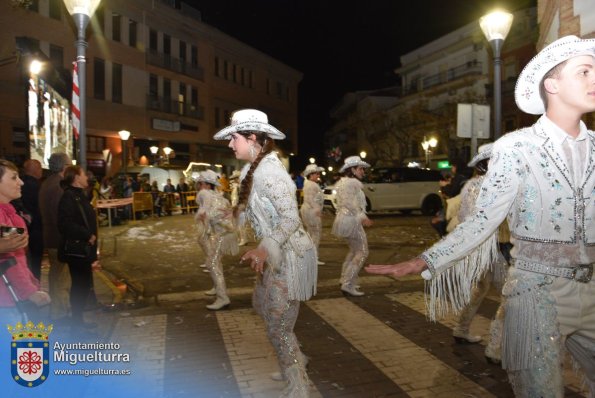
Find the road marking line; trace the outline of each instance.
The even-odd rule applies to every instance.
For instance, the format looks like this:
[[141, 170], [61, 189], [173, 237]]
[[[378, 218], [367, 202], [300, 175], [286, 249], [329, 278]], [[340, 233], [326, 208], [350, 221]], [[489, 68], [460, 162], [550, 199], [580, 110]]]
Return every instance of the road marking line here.
[[494, 397], [482, 387], [472, 382], [463, 375], [398, 333], [370, 314], [345, 298], [310, 301], [306, 304], [312, 309], [335, 329], [376, 366], [400, 387], [409, 394], [417, 396], [422, 392], [429, 393], [433, 391], [456, 391], [459, 396], [467, 394], [484, 397]]
[[[242, 396], [263, 397], [279, 396], [287, 383], [271, 380], [271, 373], [280, 371], [274, 350], [267, 337], [263, 320], [250, 308], [230, 311], [220, 311], [216, 313], [218, 323], [240, 392]], [[321, 397], [320, 393], [311, 387], [311, 397]]]

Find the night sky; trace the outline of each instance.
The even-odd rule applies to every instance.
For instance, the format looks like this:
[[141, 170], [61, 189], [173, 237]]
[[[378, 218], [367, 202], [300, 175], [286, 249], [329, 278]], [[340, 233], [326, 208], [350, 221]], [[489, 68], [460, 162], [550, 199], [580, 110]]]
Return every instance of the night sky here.
[[400, 65], [400, 56], [471, 22], [498, 6], [514, 11], [536, 5], [536, 0], [502, 0], [498, 1], [476, 0], [376, 0], [346, 2], [323, 0], [182, 0], [201, 11], [203, 21], [302, 72], [304, 76], [299, 88], [299, 155], [291, 166], [302, 169], [312, 154], [318, 159], [323, 156], [322, 135], [330, 125], [329, 111], [346, 92], [373, 89], [396, 85], [399, 81], [392, 71]]

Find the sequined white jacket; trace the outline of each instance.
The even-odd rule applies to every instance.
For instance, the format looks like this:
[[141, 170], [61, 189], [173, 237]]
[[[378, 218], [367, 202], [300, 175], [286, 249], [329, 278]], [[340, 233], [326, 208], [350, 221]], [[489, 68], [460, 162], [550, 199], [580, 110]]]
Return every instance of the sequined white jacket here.
[[[268, 254], [267, 264], [278, 271], [283, 267], [282, 273], [286, 274], [290, 300], [306, 300], [316, 293], [317, 271], [317, 258], [316, 249], [310, 237], [303, 228], [298, 212], [296, 193], [296, 186], [275, 153], [273, 152], [264, 157], [253, 174], [253, 184], [246, 211], [247, 216], [258, 239], [262, 239], [258, 248], [264, 248]], [[241, 180], [246, 176], [249, 164], [242, 169]]]
[[323, 192], [318, 183], [306, 179], [304, 182], [303, 194], [304, 198], [303, 203], [300, 209], [300, 212], [305, 222], [314, 223], [317, 218], [320, 219], [320, 214], [323, 208], [324, 198]]
[[494, 232], [507, 215], [511, 234], [511, 241], [515, 246], [512, 252], [513, 257], [552, 266], [570, 266], [595, 261], [595, 133], [588, 130], [587, 157], [582, 182], [578, 187], [573, 183], [562, 148], [548, 133], [548, 120], [543, 116], [535, 125], [505, 135], [495, 143], [487, 174], [477, 200], [475, 212], [443, 239], [421, 255], [433, 276], [447, 268], [449, 264], [465, 256]]
[[355, 232], [357, 227], [361, 225], [362, 220], [366, 219], [366, 199], [363, 190], [363, 184], [358, 179], [350, 177], [342, 177], [336, 185], [336, 192], [337, 209], [335, 218], [332, 229], [332, 233], [338, 237], [349, 237]]

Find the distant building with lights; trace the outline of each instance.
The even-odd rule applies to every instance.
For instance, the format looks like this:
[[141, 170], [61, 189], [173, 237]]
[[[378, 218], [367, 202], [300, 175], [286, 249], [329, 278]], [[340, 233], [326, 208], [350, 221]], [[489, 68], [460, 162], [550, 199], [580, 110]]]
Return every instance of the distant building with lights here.
[[[128, 141], [128, 165], [152, 161], [151, 146], [168, 147], [174, 149], [169, 163], [185, 166], [192, 160], [222, 165], [225, 170], [241, 166], [227, 147], [227, 142], [212, 141], [213, 133], [228, 124], [232, 111], [243, 108], [255, 107], [267, 113], [271, 123], [286, 133], [289, 140], [280, 143], [282, 152], [297, 152], [297, 95], [302, 73], [202, 22], [200, 12], [181, 1], [103, 0], [93, 17], [87, 31], [89, 46], [87, 50], [87, 156], [89, 168], [100, 175], [117, 173], [121, 168], [122, 144], [117, 131], [128, 130], [133, 134]], [[3, 23], [0, 34], [0, 156], [19, 161], [28, 157], [27, 92], [27, 69], [30, 61], [38, 56], [45, 64], [41, 74], [70, 100], [72, 62], [75, 58], [75, 33], [71, 18], [60, 0], [32, 0], [28, 10], [6, 1], [0, 2], [0, 13]]]
[[[437, 147], [432, 150], [431, 167], [436, 168], [439, 161], [447, 159], [470, 158], [470, 140], [456, 137], [457, 103], [493, 104], [493, 64], [491, 50], [479, 26], [478, 20], [466, 25], [406, 54], [401, 56], [401, 66], [394, 71], [401, 79], [400, 91], [392, 93], [392, 98], [377, 99], [378, 90], [369, 93], [361, 92], [356, 98], [347, 94], [331, 113], [335, 123], [326, 135], [328, 144], [337, 143], [337, 137], [345, 136], [357, 141], [356, 147], [366, 148], [370, 162], [383, 166], [400, 165], [413, 161], [424, 162], [425, 153], [421, 143], [430, 137], [437, 138]], [[511, 31], [505, 41], [502, 51], [502, 131], [510, 131], [529, 123], [535, 119], [520, 112], [514, 103], [513, 91], [516, 79], [522, 68], [535, 53], [535, 43], [538, 39], [536, 8], [529, 8], [515, 13]]]

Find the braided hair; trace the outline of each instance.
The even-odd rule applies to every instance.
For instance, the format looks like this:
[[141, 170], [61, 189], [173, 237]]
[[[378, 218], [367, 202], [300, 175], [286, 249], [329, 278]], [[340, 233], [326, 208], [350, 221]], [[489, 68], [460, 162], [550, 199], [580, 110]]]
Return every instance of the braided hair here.
[[252, 189], [254, 172], [263, 158], [275, 149], [274, 141], [266, 136], [267, 135], [257, 131], [242, 131], [237, 133], [247, 138], [253, 134], [255, 135], [255, 141], [263, 147], [251, 164], [247, 173], [241, 183], [239, 195], [238, 203], [234, 209], [235, 216], [245, 209], [250, 194]]

